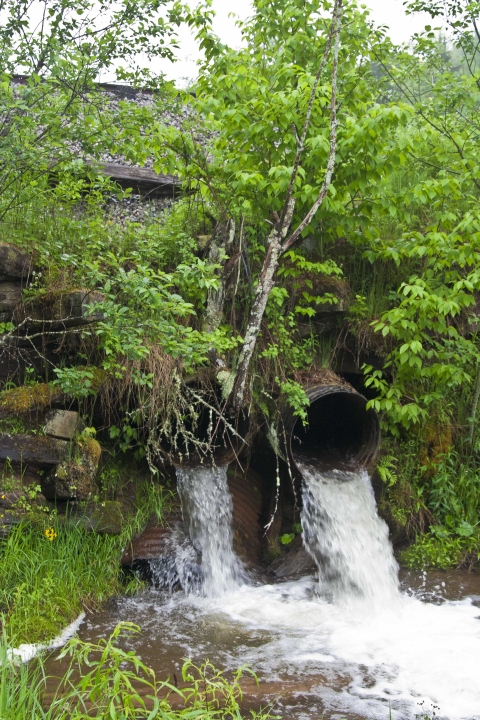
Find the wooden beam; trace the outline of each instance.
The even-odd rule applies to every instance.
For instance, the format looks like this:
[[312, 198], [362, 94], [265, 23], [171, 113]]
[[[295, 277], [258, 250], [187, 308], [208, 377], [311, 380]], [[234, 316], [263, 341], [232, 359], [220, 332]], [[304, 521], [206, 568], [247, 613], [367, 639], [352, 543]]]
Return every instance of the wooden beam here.
[[101, 165], [102, 172], [116, 182], [125, 189], [130, 188], [135, 192], [148, 197], [171, 196], [179, 193], [181, 189], [181, 182], [178, 177], [171, 175], [164, 175], [158, 174], [150, 169], [123, 165], [112, 163]]

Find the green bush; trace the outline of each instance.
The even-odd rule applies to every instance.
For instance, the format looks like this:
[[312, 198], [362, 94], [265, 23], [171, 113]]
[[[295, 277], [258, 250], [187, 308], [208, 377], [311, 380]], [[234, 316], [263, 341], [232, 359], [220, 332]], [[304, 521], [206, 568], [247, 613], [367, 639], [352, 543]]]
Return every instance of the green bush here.
[[480, 537], [477, 535], [466, 537], [449, 535], [439, 536], [432, 532], [425, 535], [419, 536], [413, 545], [401, 553], [401, 562], [408, 567], [417, 569], [432, 568], [444, 569], [463, 566], [472, 567], [480, 560]]

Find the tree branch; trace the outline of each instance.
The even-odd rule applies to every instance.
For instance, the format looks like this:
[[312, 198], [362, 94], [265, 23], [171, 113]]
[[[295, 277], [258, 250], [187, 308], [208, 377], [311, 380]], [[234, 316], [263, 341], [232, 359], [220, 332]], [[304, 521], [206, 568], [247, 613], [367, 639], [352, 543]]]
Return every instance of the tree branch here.
[[283, 244], [282, 252], [285, 252], [298, 238], [303, 231], [310, 223], [320, 207], [328, 191], [332, 178], [335, 166], [335, 160], [337, 144], [337, 131], [338, 127], [337, 110], [337, 90], [338, 68], [338, 61], [340, 41], [341, 3], [339, 3], [340, 6], [337, 11], [337, 16], [335, 19], [335, 27], [336, 39], [334, 49], [334, 54], [332, 74], [332, 89], [330, 119], [330, 145], [328, 162], [324, 180], [316, 199], [306, 216], [291, 235], [287, 239]]
[[304, 150], [305, 142], [311, 118], [315, 98], [318, 86], [324, 67], [329, 56], [333, 38], [337, 28], [337, 24], [336, 20], [338, 12], [338, 4], [336, 1], [331, 24], [324, 53], [315, 78], [310, 97], [301, 136], [299, 139], [295, 126], [294, 131], [297, 144], [297, 151], [290, 181], [280, 219], [281, 224], [285, 222], [288, 207], [293, 193], [301, 158]]
[[[261, 274], [258, 280], [244, 341], [238, 364], [234, 385], [231, 396], [233, 405], [237, 410], [242, 407], [249, 367], [254, 353], [264, 314], [270, 293], [274, 285], [275, 274], [282, 254], [290, 247], [314, 216], [326, 195], [334, 170], [337, 139], [337, 82], [343, 0], [335, 0], [330, 37], [335, 38], [332, 74], [331, 125], [330, 134], [330, 151], [324, 181], [317, 197], [310, 210], [295, 231], [285, 240], [291, 223], [295, 206], [295, 199], [293, 195], [293, 187], [310, 121], [314, 98], [321, 70], [326, 62], [326, 55], [323, 56], [310, 99], [294, 166], [281, 217], [277, 219], [268, 239], [268, 247]], [[331, 41], [327, 46], [331, 48]]]

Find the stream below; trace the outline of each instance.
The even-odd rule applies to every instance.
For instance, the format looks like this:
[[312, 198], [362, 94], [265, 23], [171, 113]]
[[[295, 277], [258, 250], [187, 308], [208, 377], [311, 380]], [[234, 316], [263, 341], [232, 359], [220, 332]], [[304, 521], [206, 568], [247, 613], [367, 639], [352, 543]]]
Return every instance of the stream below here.
[[122, 598], [111, 602], [104, 611], [84, 621], [79, 634], [83, 640], [94, 641], [109, 634], [120, 621], [136, 622], [142, 629], [142, 634], [130, 641], [130, 645], [161, 678], [179, 676], [183, 658], [190, 658], [198, 664], [208, 658], [218, 667], [233, 670], [246, 663], [255, 670], [260, 680], [258, 688], [247, 680], [245, 687], [246, 706], [256, 710], [272, 701], [274, 714], [298, 720], [332, 718], [387, 720], [390, 716], [396, 720], [429, 717], [469, 720], [480, 717], [480, 576], [460, 572], [414, 573], [402, 571], [400, 603], [397, 607], [372, 614], [339, 609], [318, 595], [316, 578], [309, 576], [293, 582], [242, 587], [220, 598], [209, 598], [149, 590], [132, 599]]
[[128, 643], [161, 678], [179, 676], [183, 658], [200, 663], [208, 658], [216, 667], [233, 670], [247, 663], [257, 674], [261, 685], [245, 680], [245, 705], [255, 710], [270, 704], [275, 715], [298, 720], [339, 719], [411, 720], [415, 718], [480, 719], [480, 576], [460, 572], [442, 573], [398, 572], [385, 523], [379, 518], [367, 471], [322, 470], [306, 459], [296, 459], [303, 477], [302, 525], [304, 546], [315, 561], [319, 574], [273, 584], [267, 577], [250, 577], [233, 552], [231, 521], [232, 504], [228, 489], [226, 468], [177, 470], [184, 517], [183, 529], [173, 535], [169, 562], [152, 563], [165, 581], [163, 590], [149, 589], [133, 599], [122, 598], [110, 603], [106, 609], [83, 623], [79, 636], [91, 642], [108, 635], [119, 621], [135, 622], [143, 633]]

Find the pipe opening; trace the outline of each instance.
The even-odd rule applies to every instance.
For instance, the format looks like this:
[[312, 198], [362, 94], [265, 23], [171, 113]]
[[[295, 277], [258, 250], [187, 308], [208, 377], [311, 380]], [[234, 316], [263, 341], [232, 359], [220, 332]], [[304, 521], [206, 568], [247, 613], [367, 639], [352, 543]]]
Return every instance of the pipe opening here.
[[200, 464], [226, 465], [235, 460], [242, 450], [249, 427], [248, 418], [242, 413], [233, 416], [225, 407], [225, 403], [221, 402], [221, 389], [216, 387], [207, 392], [200, 388], [194, 388], [191, 397], [191, 406], [182, 416], [180, 428], [179, 423], [172, 422], [171, 441], [162, 441], [162, 450], [174, 466], [194, 466]]
[[379, 422], [375, 411], [366, 409], [367, 400], [360, 394], [339, 386], [319, 386], [306, 391], [311, 403], [308, 409], [308, 426], [304, 427], [300, 419], [293, 424], [291, 439], [292, 456], [303, 456], [327, 466], [365, 466], [371, 463], [378, 449], [380, 438]]

